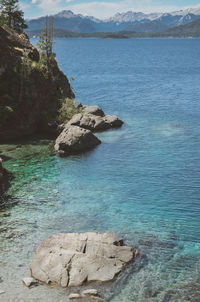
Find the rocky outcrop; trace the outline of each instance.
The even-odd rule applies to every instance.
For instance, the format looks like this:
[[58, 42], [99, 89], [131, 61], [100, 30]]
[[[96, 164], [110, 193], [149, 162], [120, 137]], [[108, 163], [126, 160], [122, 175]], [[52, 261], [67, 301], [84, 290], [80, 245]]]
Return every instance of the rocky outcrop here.
[[100, 144], [102, 142], [89, 130], [87, 130], [80, 127], [74, 126], [69, 126], [64, 129], [58, 137], [55, 144], [54, 148], [56, 153], [62, 156], [79, 153], [93, 148]]
[[63, 287], [81, 286], [82, 285], [94, 281], [104, 282], [113, 280], [117, 274], [119, 274], [128, 263], [134, 259], [134, 252], [132, 248], [123, 245], [123, 240], [118, 238], [110, 233], [98, 234], [100, 233], [86, 233], [82, 234], [74, 233], [70, 233], [66, 234], [57, 234], [50, 237], [43, 241], [36, 251], [30, 267], [32, 277], [47, 284], [56, 284]]
[[85, 114], [92, 114], [97, 116], [101, 116], [101, 117], [105, 116], [104, 112], [103, 112], [102, 108], [98, 107], [100, 106], [95, 106], [81, 105], [80, 107], [82, 110], [84, 115]]
[[105, 115], [103, 111], [100, 107], [96, 106], [89, 106], [78, 104], [81, 113], [75, 114], [70, 121], [66, 124], [58, 125], [57, 130], [60, 134], [56, 141], [54, 149], [57, 154], [65, 156], [71, 154], [82, 152], [86, 150], [90, 149], [101, 143], [101, 142], [97, 137], [92, 134], [92, 132], [98, 132], [107, 130], [113, 128], [118, 128], [123, 125], [123, 121], [115, 116]]
[[25, 34], [20, 35], [5, 25], [0, 28], [0, 141], [7, 140], [11, 140], [27, 136], [31, 136], [37, 132], [49, 132], [52, 128], [53, 121], [57, 118], [57, 112], [61, 105], [61, 100], [67, 97], [72, 98], [74, 96], [67, 78], [59, 68], [55, 59], [52, 59], [50, 67], [48, 71], [43, 63], [39, 60], [40, 56], [38, 51], [29, 41]]
[[0, 157], [0, 198], [2, 194], [7, 190], [9, 186], [9, 182], [10, 176], [8, 172], [7, 173], [6, 169], [3, 168], [3, 161]]
[[114, 116], [108, 116], [110, 115], [104, 116], [98, 116], [90, 113], [84, 114], [79, 113], [79, 114], [74, 115], [74, 117], [69, 121], [67, 125], [73, 125], [77, 126], [90, 130], [94, 132], [104, 131], [113, 128], [117, 128], [122, 126], [124, 124], [123, 123], [118, 117]]

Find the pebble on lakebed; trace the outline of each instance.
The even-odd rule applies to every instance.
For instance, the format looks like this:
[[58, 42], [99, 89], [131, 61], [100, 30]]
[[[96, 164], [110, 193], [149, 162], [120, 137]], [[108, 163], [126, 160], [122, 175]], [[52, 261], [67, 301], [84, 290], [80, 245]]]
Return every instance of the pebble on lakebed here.
[[70, 300], [77, 299], [83, 298], [82, 297], [80, 294], [76, 293], [71, 293], [68, 297]]
[[83, 291], [82, 290], [81, 294], [77, 293], [71, 293], [68, 297], [68, 299], [72, 300], [81, 299], [82, 299], [84, 302], [86, 298], [88, 302], [88, 298], [91, 302], [91, 300], [96, 300], [101, 301], [103, 300], [99, 297], [98, 292], [96, 289], [88, 289]]
[[84, 290], [82, 293], [83, 296], [97, 296], [98, 295], [98, 291], [95, 289], [86, 289], [88, 290]]
[[38, 284], [38, 280], [37, 282], [34, 278], [30, 277], [27, 277], [22, 279], [22, 283], [27, 287], [32, 287], [30, 286], [37, 285]]

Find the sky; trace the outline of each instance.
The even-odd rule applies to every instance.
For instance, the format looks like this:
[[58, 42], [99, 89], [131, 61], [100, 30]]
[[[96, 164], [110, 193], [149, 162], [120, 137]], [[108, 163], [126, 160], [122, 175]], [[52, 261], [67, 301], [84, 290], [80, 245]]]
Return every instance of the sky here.
[[124, 12], [128, 11], [143, 12], [147, 13], [152, 12], [168, 12], [193, 7], [200, 7], [200, 0], [102, 0], [104, 1], [98, 0], [19, 0], [20, 7], [21, 7], [25, 14], [25, 18], [32, 18], [41, 16], [54, 14], [63, 10], [70, 10], [76, 13], [80, 13], [84, 15], [94, 16], [94, 17], [102, 19], [112, 16], [118, 12]]

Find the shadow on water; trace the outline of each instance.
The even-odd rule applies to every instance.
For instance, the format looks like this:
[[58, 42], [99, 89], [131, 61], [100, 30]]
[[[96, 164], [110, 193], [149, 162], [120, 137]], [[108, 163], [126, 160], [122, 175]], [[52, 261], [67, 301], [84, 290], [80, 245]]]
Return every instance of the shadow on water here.
[[20, 201], [16, 198], [11, 197], [11, 196], [6, 194], [5, 192], [2, 197], [1, 195], [0, 198], [0, 214], [2, 210], [3, 211], [4, 211], [9, 209], [14, 206], [16, 206], [19, 202]]

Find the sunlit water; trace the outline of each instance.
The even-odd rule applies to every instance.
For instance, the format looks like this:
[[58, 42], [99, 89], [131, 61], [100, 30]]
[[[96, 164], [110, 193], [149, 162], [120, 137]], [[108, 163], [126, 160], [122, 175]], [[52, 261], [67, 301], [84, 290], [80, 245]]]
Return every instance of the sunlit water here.
[[59, 232], [112, 231], [126, 239], [126, 243], [138, 247], [142, 257], [127, 271], [128, 276], [116, 286], [105, 293], [105, 301], [118, 302], [200, 302], [200, 143], [200, 39], [133, 39], [127, 40], [105, 39], [58, 39], [56, 46], [57, 58], [60, 66], [67, 75], [75, 78], [73, 85], [78, 101], [88, 104], [96, 104], [101, 106], [107, 114], [116, 114], [125, 121], [124, 126], [120, 129], [97, 134], [103, 143], [92, 151], [79, 156], [60, 158], [50, 156], [51, 141], [35, 139], [29, 142], [10, 145], [0, 145], [0, 152], [6, 155], [5, 165], [15, 176], [9, 191], [10, 195], [0, 213], [0, 289], [5, 290], [6, 294], [0, 295], [0, 301], [5, 302], [15, 301], [26, 302], [31, 301], [58, 302], [67, 301], [67, 294], [65, 290], [40, 286], [30, 290], [22, 286], [21, 279], [29, 274], [29, 265], [36, 247], [48, 235]]

